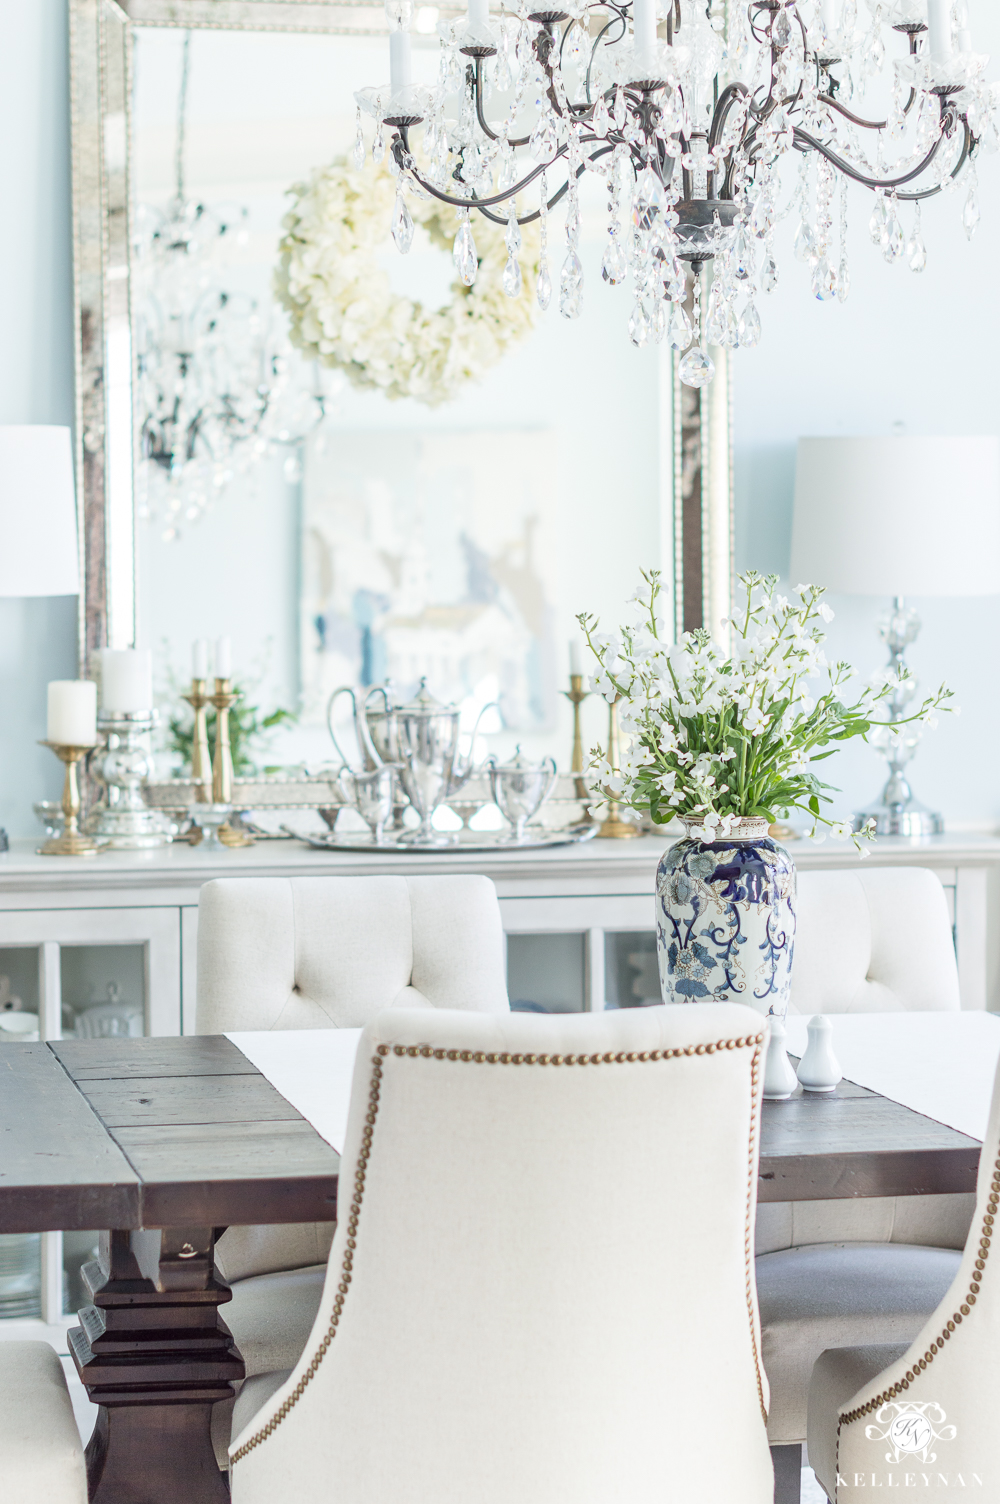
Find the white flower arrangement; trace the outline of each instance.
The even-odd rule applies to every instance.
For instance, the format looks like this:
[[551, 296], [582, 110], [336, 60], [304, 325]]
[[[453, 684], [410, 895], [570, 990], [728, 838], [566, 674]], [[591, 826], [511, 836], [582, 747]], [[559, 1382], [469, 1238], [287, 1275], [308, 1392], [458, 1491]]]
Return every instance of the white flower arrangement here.
[[[388, 236], [397, 185], [386, 164], [355, 170], [339, 158], [291, 190], [295, 200], [284, 220], [274, 294], [290, 314], [290, 339], [309, 358], [343, 370], [354, 386], [381, 389], [388, 398], [412, 397], [432, 407], [450, 399], [464, 383], [480, 378], [511, 346], [531, 331], [537, 313], [533, 290], [541, 254], [537, 223], [522, 227], [521, 290], [513, 299], [503, 291], [502, 276], [508, 257], [503, 226], [477, 219], [474, 235], [479, 265], [473, 286], [454, 281], [451, 301], [436, 311], [393, 291], [388, 274], [375, 261]], [[433, 244], [450, 253], [460, 222], [458, 212], [437, 200], [412, 197], [408, 206], [415, 225], [427, 231]]]
[[[596, 751], [597, 791], [637, 810], [648, 810], [655, 824], [679, 817], [697, 826], [694, 833], [704, 840], [726, 838], [740, 817], [763, 817], [773, 822], [780, 810], [801, 809], [812, 817], [812, 836], [822, 824], [834, 835], [873, 838], [871, 828], [858, 832], [821, 814], [821, 805], [831, 803], [830, 786], [819, 781], [811, 765], [833, 755], [840, 743], [891, 723], [893, 735], [909, 722], [934, 723], [934, 712], [952, 696], [944, 684], [907, 718], [890, 723], [874, 721], [873, 712], [898, 681], [866, 687], [853, 703], [842, 703], [841, 688], [855, 673], [847, 662], [828, 663], [822, 648], [825, 635], [820, 625], [833, 619], [821, 586], [799, 585], [792, 601], [774, 593], [778, 576], [749, 572], [739, 577], [747, 598], [742, 613], [723, 624], [732, 636], [728, 652], [703, 629], [688, 633], [675, 645], [663, 640], [665, 622], [657, 615], [660, 573], [643, 571], [644, 585], [631, 597], [638, 619], [615, 635], [598, 633], [598, 620], [585, 612], [578, 618], [600, 666], [591, 684], [610, 703], [622, 699], [621, 730], [631, 742], [617, 771]], [[823, 673], [826, 687], [812, 694], [808, 681]]]

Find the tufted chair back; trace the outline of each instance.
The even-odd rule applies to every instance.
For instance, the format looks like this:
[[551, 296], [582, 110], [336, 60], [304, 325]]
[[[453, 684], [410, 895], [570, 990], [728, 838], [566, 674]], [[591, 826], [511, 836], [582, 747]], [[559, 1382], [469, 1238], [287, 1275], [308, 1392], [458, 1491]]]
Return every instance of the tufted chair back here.
[[430, 1006], [486, 1012], [508, 1012], [502, 929], [494, 884], [482, 875], [407, 877], [400, 876], [219, 879], [202, 886], [199, 909], [197, 1033], [363, 1026], [384, 1008]]
[[798, 874], [798, 918], [789, 1010], [800, 1014], [958, 1009], [960, 1005], [957, 966], [945, 894], [936, 875], [923, 867], [901, 867], [849, 871], [805, 872]]
[[340, 1499], [355, 1504], [555, 1504], [655, 1504], [668, 1498], [690, 1504], [772, 1504], [773, 1479], [765, 1432], [766, 1382], [761, 1371], [749, 1235], [756, 1190], [761, 1065], [767, 1028], [759, 1014], [738, 1005], [697, 1004], [580, 1015], [473, 1014], [430, 1010], [387, 1011], [367, 1026], [358, 1051], [340, 1183], [340, 1216], [316, 1323], [296, 1368], [237, 1434], [230, 1451], [233, 1504]]

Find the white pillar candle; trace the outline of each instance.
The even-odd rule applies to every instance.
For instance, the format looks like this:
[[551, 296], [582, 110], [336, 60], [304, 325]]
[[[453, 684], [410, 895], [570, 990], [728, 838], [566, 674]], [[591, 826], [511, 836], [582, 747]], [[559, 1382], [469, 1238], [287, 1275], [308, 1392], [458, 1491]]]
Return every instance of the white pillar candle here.
[[402, 30], [390, 32], [390, 89], [393, 97], [411, 85], [411, 46], [409, 33]]
[[930, 57], [935, 60], [944, 60], [952, 55], [951, 8], [951, 0], [928, 0], [928, 46]]
[[142, 712], [151, 710], [153, 705], [151, 652], [147, 650], [127, 649], [104, 649], [101, 653], [101, 712]]
[[197, 679], [205, 679], [208, 674], [208, 644], [206, 639], [198, 639], [193, 643], [192, 652], [192, 678]]
[[469, 29], [478, 34], [484, 33], [488, 27], [489, 17], [488, 0], [470, 0], [468, 12], [468, 19]]
[[573, 640], [569, 643], [570, 673], [574, 677], [582, 674], [582, 669], [580, 645], [577, 641]]
[[215, 651], [215, 677], [226, 679], [231, 678], [232, 666], [231, 640], [229, 636], [224, 636], [217, 639]]
[[97, 687], [93, 681], [53, 681], [48, 684], [47, 703], [47, 740], [65, 746], [92, 746], [97, 742], [96, 727]]
[[655, 57], [656, 41], [657, 43], [655, 0], [633, 0], [633, 25], [636, 60], [640, 73], [644, 64], [652, 67]]

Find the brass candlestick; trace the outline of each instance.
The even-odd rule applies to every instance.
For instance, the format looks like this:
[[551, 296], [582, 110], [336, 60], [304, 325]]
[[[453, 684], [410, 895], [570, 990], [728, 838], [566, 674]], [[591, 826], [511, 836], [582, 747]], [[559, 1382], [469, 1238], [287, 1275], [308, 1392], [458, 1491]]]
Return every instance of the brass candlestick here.
[[[240, 696], [233, 692], [230, 678], [215, 677], [215, 693], [208, 699], [217, 711], [215, 746], [212, 767], [212, 803], [219, 805], [230, 805], [232, 801], [234, 775], [229, 726], [230, 710]], [[252, 844], [251, 839], [233, 828], [228, 821], [218, 829], [218, 840], [228, 847], [240, 847]]]
[[[638, 826], [621, 818], [619, 811], [621, 806], [617, 799], [609, 796], [607, 800], [607, 815], [597, 831], [598, 838], [627, 839], [637, 837], [640, 833]], [[606, 758], [612, 772], [618, 772], [620, 763], [620, 731], [618, 717], [619, 696], [609, 707], [609, 721], [608, 744]]]
[[51, 748], [65, 765], [64, 785], [61, 805], [64, 816], [64, 829], [60, 835], [49, 840], [37, 849], [38, 854], [86, 857], [94, 856], [101, 849], [97, 842], [79, 831], [81, 801], [76, 765], [93, 750], [92, 746], [65, 745], [45, 740], [41, 744]]
[[[574, 787], [577, 798], [581, 800], [592, 800], [593, 796], [586, 783], [584, 776], [584, 767], [580, 707], [591, 692], [583, 689], [583, 674], [570, 674], [570, 690], [561, 692], [570, 702], [573, 708], [573, 742], [570, 771], [574, 778]], [[592, 823], [592, 818], [588, 809], [582, 823]]]
[[209, 750], [207, 726], [207, 707], [212, 701], [206, 691], [206, 679], [193, 678], [190, 692], [182, 697], [194, 710], [194, 720], [191, 762], [191, 777], [196, 786], [195, 791], [196, 802], [209, 803], [212, 796], [213, 773]]

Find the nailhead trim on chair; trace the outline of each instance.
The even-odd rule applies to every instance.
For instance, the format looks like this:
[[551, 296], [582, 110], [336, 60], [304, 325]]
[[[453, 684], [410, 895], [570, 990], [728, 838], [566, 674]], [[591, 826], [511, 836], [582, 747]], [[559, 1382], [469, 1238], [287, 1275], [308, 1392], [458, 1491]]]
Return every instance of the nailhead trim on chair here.
[[232, 1456], [231, 1467], [269, 1437], [294, 1407], [317, 1372], [335, 1336], [351, 1281], [359, 1218], [379, 1101], [384, 1056], [390, 1055], [477, 1063], [526, 1065], [589, 1065], [656, 1061], [716, 1053], [721, 1050], [754, 1047], [751, 1069], [752, 1113], [749, 1140], [749, 1181], [745, 1234], [746, 1293], [759, 1403], [765, 1424], [767, 1419], [754, 1323], [751, 1203], [757, 1126], [757, 1094], [763, 1033], [759, 1034], [681, 1048], [636, 1052], [556, 1055], [433, 1049], [429, 1046], [379, 1045], [372, 1061], [372, 1079], [347, 1228], [346, 1247], [341, 1264], [341, 1275], [328, 1329], [300, 1380], [269, 1421]]
[[903, 1378], [863, 1405], [839, 1417], [837, 1433], [836, 1466], [839, 1477], [839, 1447], [842, 1428], [874, 1412], [906, 1390], [920, 1372], [929, 1367], [965, 1317], [969, 1316], [972, 1307], [976, 1302], [990, 1249], [995, 1220], [1000, 1204], [1000, 1154], [995, 1162], [990, 1193], [984, 1218], [978, 1253], [966, 1298], [945, 1324], [939, 1336]]

